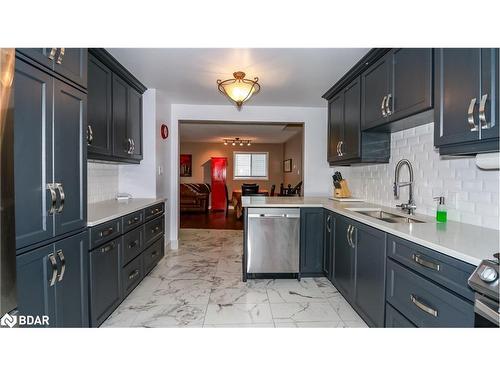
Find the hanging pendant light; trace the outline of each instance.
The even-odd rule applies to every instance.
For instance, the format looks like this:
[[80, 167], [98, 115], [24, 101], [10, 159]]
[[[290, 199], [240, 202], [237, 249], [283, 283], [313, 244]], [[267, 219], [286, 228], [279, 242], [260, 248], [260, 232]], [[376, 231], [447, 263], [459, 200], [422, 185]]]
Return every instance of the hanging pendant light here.
[[219, 91], [235, 102], [238, 108], [241, 108], [242, 104], [249, 99], [252, 95], [257, 94], [260, 90], [260, 86], [258, 82], [258, 78], [256, 77], [252, 80], [244, 78], [246, 73], [239, 71], [233, 73], [234, 79], [223, 80], [217, 80], [218, 87]]

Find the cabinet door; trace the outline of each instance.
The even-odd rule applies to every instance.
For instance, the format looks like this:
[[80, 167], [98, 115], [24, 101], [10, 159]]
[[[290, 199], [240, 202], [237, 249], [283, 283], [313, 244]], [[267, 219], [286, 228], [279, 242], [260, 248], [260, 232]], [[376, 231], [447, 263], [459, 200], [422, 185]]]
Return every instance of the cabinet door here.
[[56, 235], [62, 234], [85, 227], [86, 223], [86, 141], [83, 136], [86, 122], [86, 94], [59, 80], [54, 80], [54, 182], [62, 185], [58, 194], [58, 208], [55, 218], [55, 229]]
[[56, 284], [57, 327], [89, 327], [88, 298], [88, 242], [87, 233], [82, 233], [58, 242], [55, 245], [55, 254], [58, 262], [59, 274], [58, 281]]
[[130, 153], [132, 152], [132, 146], [127, 134], [127, 128], [128, 86], [121, 78], [113, 74], [112, 89], [112, 109], [113, 117], [112, 115], [113, 143], [113, 155], [119, 157], [123, 157], [125, 158], [130, 157]]
[[324, 240], [323, 266], [323, 272], [325, 276], [330, 280], [332, 280], [332, 275], [333, 271], [332, 269], [333, 263], [334, 241], [335, 222], [335, 218], [333, 214], [329, 211], [324, 211]]
[[432, 95], [433, 86], [432, 65], [433, 60], [431, 48], [402, 48], [391, 51], [390, 60], [392, 67], [393, 83], [391, 91], [392, 97], [388, 104], [392, 112], [389, 118], [391, 122], [432, 108], [433, 104]]
[[356, 228], [353, 234], [353, 241], [356, 245], [356, 283], [355, 303], [371, 326], [380, 327], [384, 327], [385, 291], [386, 251], [386, 233], [360, 224], [356, 224]]
[[87, 87], [87, 48], [59, 48], [55, 58], [54, 70], [66, 78], [85, 88]]
[[90, 253], [89, 273], [91, 326], [95, 327], [100, 325], [112, 312], [118, 306], [121, 301], [121, 270], [120, 257], [121, 237], [99, 247]]
[[54, 59], [57, 52], [57, 48], [20, 48], [16, 50], [22, 53], [22, 54], [43, 65], [52, 70], [54, 66]]
[[17, 256], [16, 262], [17, 268], [17, 283], [16, 281], [18, 309], [21, 315], [41, 316], [45, 315], [49, 317], [49, 327], [57, 327], [56, 320], [55, 287], [57, 280], [57, 266], [54, 254], [54, 246], [50, 245], [29, 252], [25, 254]]
[[142, 160], [142, 94], [141, 94], [132, 88], [130, 86], [128, 89], [128, 100], [127, 123], [127, 136], [132, 140], [133, 146], [132, 152], [130, 157], [135, 160]]
[[329, 103], [329, 115], [328, 138], [328, 161], [332, 162], [336, 161], [340, 159], [339, 152], [339, 144], [343, 137], [344, 111], [344, 97], [343, 92], [332, 99]]
[[[436, 146], [479, 140], [479, 132], [474, 125], [479, 123], [478, 110], [480, 100], [481, 68], [481, 50], [476, 48], [447, 48], [443, 49], [435, 49], [435, 93], [436, 97], [435, 108], [435, 131], [434, 142]], [[468, 113], [470, 108], [473, 112], [470, 122]]]
[[340, 149], [342, 153], [342, 157], [341, 158], [345, 160], [360, 157], [361, 155], [361, 150], [360, 135], [361, 129], [360, 125], [361, 119], [361, 102], [360, 79], [359, 77], [351, 83], [344, 91], [344, 132]]
[[324, 249], [323, 244], [323, 224], [324, 226], [323, 212], [323, 208], [302, 208], [300, 214], [301, 216], [300, 221], [301, 225], [300, 238], [300, 272], [302, 276], [321, 276], [323, 273], [323, 253]]
[[93, 56], [89, 54], [88, 65], [88, 120], [87, 137], [89, 158], [93, 155], [110, 155], [112, 151], [111, 134], [111, 121], [112, 109], [111, 105], [112, 75], [111, 70]]
[[348, 231], [350, 227], [350, 222], [346, 219], [336, 215], [335, 236], [335, 246], [333, 266], [334, 272], [334, 285], [343, 292], [344, 296], [351, 299], [354, 299], [354, 260], [355, 248], [351, 246], [348, 240]]
[[371, 66], [367, 71], [363, 72], [361, 77], [362, 87], [362, 102], [361, 106], [362, 116], [362, 122], [361, 126], [362, 130], [368, 129], [384, 123], [388, 120], [383, 114], [382, 106], [384, 99], [390, 94], [391, 82], [391, 66], [389, 59], [385, 56]]
[[54, 236], [54, 217], [49, 212], [51, 205], [51, 196], [46, 184], [53, 182], [52, 157], [52, 124], [53, 78], [19, 59], [16, 59], [14, 86], [14, 98], [15, 102], [14, 117], [14, 164], [16, 248], [20, 248], [49, 239]]
[[[484, 121], [482, 118], [480, 122], [481, 128], [480, 135], [481, 139], [491, 139], [499, 137], [499, 93], [498, 91], [500, 87], [499, 70], [499, 49], [481, 49], [481, 99], [484, 103]], [[482, 109], [480, 105], [480, 110]]]

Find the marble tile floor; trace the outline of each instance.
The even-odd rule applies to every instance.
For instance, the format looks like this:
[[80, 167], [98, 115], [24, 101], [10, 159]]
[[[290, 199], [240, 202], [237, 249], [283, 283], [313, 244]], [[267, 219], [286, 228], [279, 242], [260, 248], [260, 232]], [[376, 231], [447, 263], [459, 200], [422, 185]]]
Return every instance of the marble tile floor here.
[[326, 328], [349, 327], [367, 327], [364, 322], [326, 278], [303, 278], [300, 282], [296, 280], [250, 280], [246, 283], [242, 282], [241, 275], [242, 231], [228, 230], [216, 230], [182, 229], [180, 233], [180, 244], [178, 250], [169, 250], [164, 258], [103, 324], [102, 327], [203, 327], [212, 328], [235, 327], [255, 328], [262, 327], [321, 327]]

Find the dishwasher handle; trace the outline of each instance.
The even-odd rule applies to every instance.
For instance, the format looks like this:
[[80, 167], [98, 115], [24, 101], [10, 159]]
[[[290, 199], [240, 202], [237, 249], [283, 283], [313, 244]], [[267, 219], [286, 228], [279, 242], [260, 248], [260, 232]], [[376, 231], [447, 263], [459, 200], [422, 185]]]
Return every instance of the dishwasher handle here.
[[300, 218], [300, 214], [263, 214], [251, 213], [253, 214], [248, 214], [248, 217], [251, 218]]

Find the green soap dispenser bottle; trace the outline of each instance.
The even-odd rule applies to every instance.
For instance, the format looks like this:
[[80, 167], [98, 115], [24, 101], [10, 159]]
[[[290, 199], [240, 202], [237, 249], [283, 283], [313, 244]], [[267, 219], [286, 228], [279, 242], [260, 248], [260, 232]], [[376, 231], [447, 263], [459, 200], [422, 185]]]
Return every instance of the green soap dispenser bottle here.
[[437, 197], [433, 199], [439, 202], [438, 203], [436, 213], [436, 218], [437, 222], [447, 222], [447, 210], [445, 204], [445, 197], [441, 196]]

